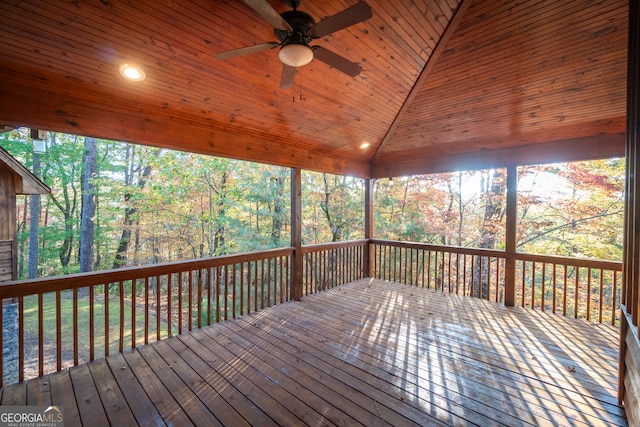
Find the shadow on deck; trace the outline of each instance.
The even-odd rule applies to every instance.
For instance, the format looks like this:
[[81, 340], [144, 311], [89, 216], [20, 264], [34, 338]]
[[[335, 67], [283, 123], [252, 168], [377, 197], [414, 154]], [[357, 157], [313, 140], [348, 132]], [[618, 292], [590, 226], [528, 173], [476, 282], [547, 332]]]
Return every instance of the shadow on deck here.
[[287, 302], [235, 320], [231, 320], [42, 377], [2, 389], [2, 405], [62, 405], [67, 425], [254, 425], [364, 425], [368, 426], [439, 425], [576, 425], [627, 425], [623, 409], [617, 403], [618, 328], [530, 310], [504, 307], [491, 302], [372, 279], [364, 279], [304, 298], [301, 302]]

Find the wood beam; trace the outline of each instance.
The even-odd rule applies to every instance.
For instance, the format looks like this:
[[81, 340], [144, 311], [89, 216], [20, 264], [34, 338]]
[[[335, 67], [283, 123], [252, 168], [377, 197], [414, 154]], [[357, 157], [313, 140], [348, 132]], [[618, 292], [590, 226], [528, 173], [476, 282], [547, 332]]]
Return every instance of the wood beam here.
[[639, 83], [640, 63], [640, 6], [636, 0], [629, 0], [629, 24], [627, 86], [627, 115], [626, 152], [627, 158], [625, 204], [625, 222], [623, 256], [623, 286], [621, 304], [621, 331], [618, 388], [619, 401], [629, 408], [628, 416], [631, 423], [637, 423], [640, 419], [637, 402], [640, 398], [640, 367], [637, 362], [639, 358], [638, 333], [638, 321], [640, 314], [639, 298], [640, 290], [640, 159], [638, 151], [640, 127], [640, 87]]
[[365, 186], [364, 209], [364, 238], [368, 240], [368, 242], [365, 248], [364, 257], [364, 273], [366, 277], [374, 277], [374, 264], [372, 263], [373, 257], [372, 251], [373, 247], [370, 242], [370, 239], [374, 238], [374, 181], [370, 179], [365, 179]]
[[450, 172], [457, 171], [505, 167], [509, 165], [528, 165], [620, 157], [625, 156], [625, 133], [600, 135], [557, 141], [524, 145], [505, 148], [462, 153], [451, 155], [437, 155], [412, 160], [375, 164], [371, 165], [371, 178], [376, 178]]
[[302, 233], [302, 222], [301, 218], [302, 210], [302, 189], [301, 170], [298, 168], [291, 168], [291, 245], [294, 249], [292, 271], [291, 270], [290, 299], [296, 301], [300, 301], [302, 297], [303, 275]]
[[515, 306], [515, 300], [516, 253], [517, 235], [517, 209], [518, 175], [517, 166], [512, 165], [507, 167], [507, 186], [506, 209], [505, 258], [505, 289], [504, 302], [505, 306]]
[[60, 94], [7, 84], [0, 84], [0, 123], [14, 127], [24, 126], [72, 134], [147, 145], [288, 167], [299, 167], [309, 170], [366, 178], [369, 174], [369, 165], [364, 161], [346, 158], [337, 158], [329, 154], [290, 144], [284, 144], [263, 132], [239, 128], [226, 128], [217, 123], [192, 120], [179, 111], [171, 111], [163, 109], [139, 108], [135, 103], [125, 103], [114, 100], [89, 100], [76, 96]]
[[372, 164], [376, 159], [381, 149], [392, 137], [397, 127], [418, 94], [421, 87], [429, 75], [441, 55], [444, 51], [448, 42], [461, 22], [466, 12], [473, 0], [462, 0], [456, 11], [427, 61], [420, 75], [416, 81], [391, 125], [387, 131], [383, 139], [378, 146], [372, 158]]

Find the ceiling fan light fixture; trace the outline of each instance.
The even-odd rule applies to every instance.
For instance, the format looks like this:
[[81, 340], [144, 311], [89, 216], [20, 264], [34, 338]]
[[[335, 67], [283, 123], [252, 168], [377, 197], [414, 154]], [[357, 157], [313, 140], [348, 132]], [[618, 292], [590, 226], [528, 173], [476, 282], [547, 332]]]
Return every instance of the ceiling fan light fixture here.
[[305, 65], [312, 61], [313, 57], [313, 52], [311, 48], [303, 44], [291, 43], [282, 47], [279, 52], [279, 59], [286, 65], [294, 67], [300, 67]]

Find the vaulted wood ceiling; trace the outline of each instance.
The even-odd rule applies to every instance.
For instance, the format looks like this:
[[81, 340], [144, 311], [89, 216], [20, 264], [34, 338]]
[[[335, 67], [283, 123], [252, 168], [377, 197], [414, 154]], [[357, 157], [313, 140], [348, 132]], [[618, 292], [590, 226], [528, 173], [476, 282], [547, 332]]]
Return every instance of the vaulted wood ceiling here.
[[[317, 40], [317, 44], [360, 64], [364, 70], [357, 77], [348, 76], [316, 60], [298, 70], [293, 89], [279, 90], [281, 66], [276, 49], [221, 61], [212, 56], [218, 52], [276, 40], [271, 26], [242, 1], [190, 0], [57, 0], [2, 0], [0, 6], [0, 125], [34, 127], [316, 170], [367, 177], [379, 177], [459, 169], [624, 155], [628, 0], [397, 0], [367, 0], [373, 11], [373, 18]], [[319, 21], [355, 4], [357, 0], [304, 0], [299, 7]], [[123, 80], [117, 69], [124, 62], [135, 62], [145, 70], [147, 79], [136, 83]], [[269, 1], [279, 13], [290, 9], [282, 0]], [[359, 148], [363, 142], [371, 143], [368, 149]]]

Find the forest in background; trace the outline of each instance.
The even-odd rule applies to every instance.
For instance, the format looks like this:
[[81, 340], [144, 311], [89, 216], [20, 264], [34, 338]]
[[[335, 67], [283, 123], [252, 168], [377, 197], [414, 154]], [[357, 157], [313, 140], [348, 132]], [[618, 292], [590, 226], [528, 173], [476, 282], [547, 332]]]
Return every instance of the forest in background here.
[[[19, 278], [39, 277], [252, 251], [289, 245], [290, 170], [286, 168], [125, 143], [48, 132], [45, 154], [34, 154], [27, 128], [0, 134], [0, 144], [52, 188], [52, 195], [20, 197], [18, 201]], [[555, 255], [620, 260], [622, 251], [624, 159], [609, 159], [585, 162], [519, 167], [518, 251]], [[497, 169], [374, 180], [375, 202], [374, 233], [377, 238], [471, 247], [504, 249], [506, 170]], [[364, 180], [303, 170], [303, 245], [363, 238]]]

